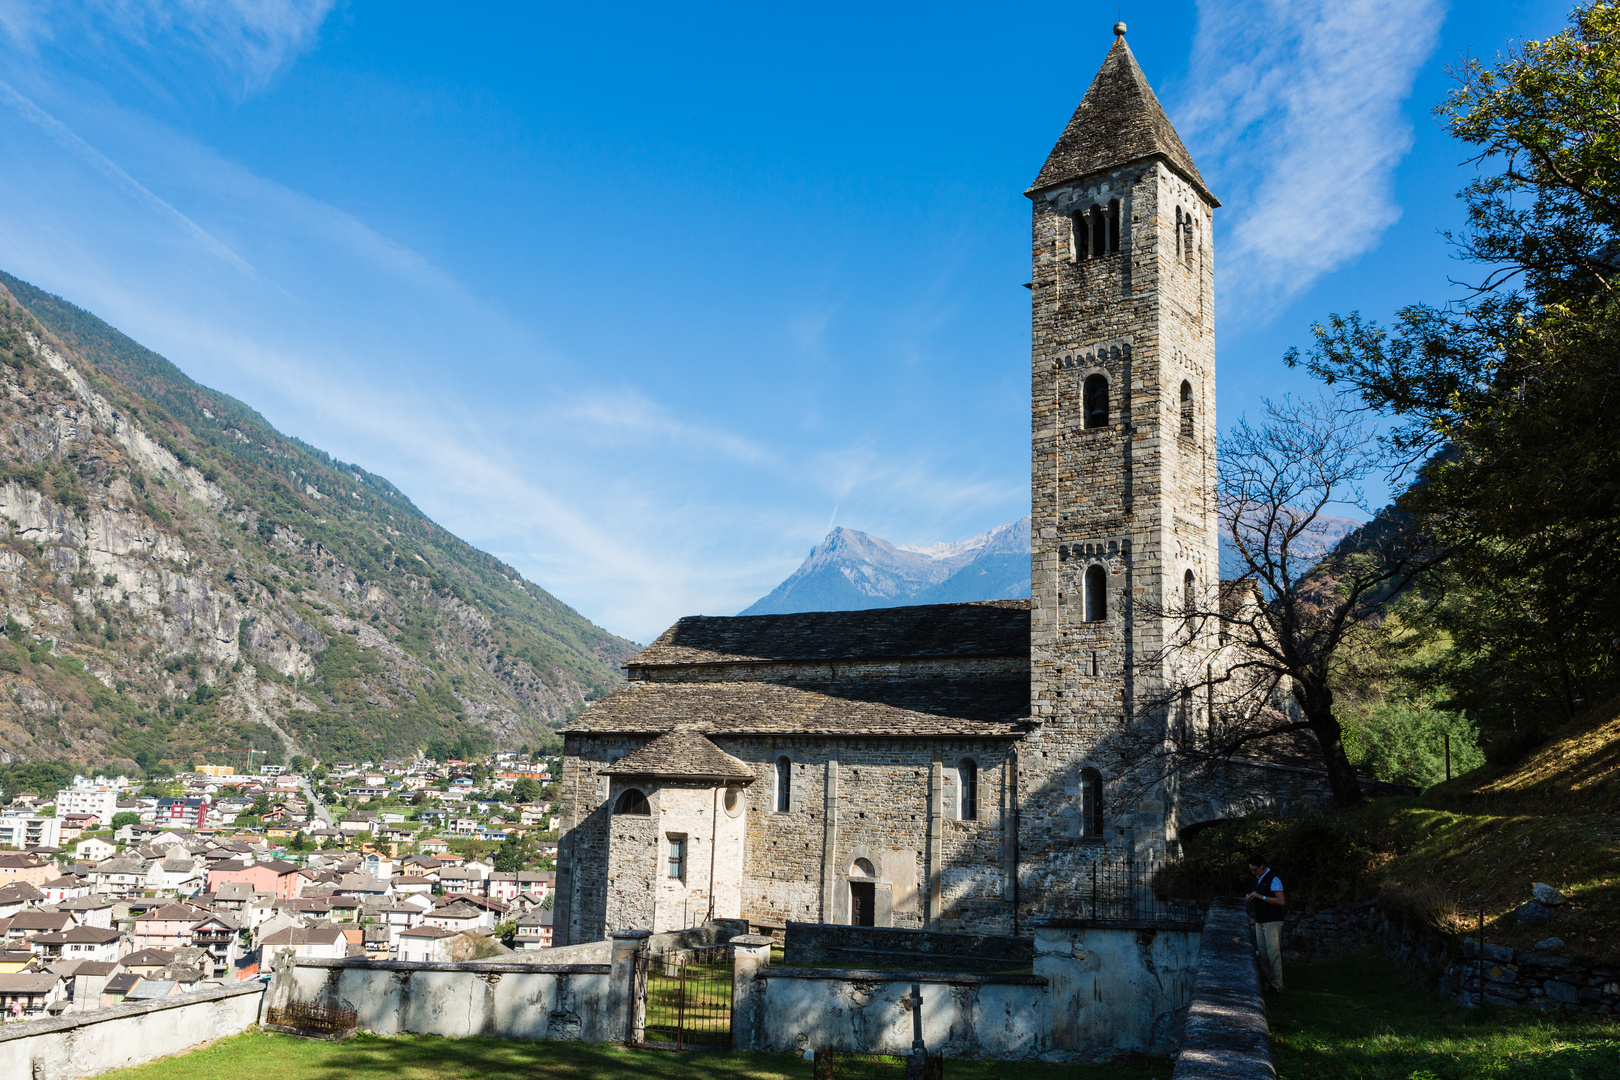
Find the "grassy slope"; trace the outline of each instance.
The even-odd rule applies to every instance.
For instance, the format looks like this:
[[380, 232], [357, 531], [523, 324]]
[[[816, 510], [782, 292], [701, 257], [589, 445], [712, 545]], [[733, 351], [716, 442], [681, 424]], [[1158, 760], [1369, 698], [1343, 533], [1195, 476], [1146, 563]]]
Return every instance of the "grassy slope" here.
[[1288, 966], [1286, 994], [1267, 1002], [1274, 1058], [1281, 1080], [1477, 1080], [1499, 1077], [1520, 1080], [1593, 1080], [1620, 1075], [1620, 1031], [1612, 1024], [1561, 1019], [1520, 1010], [1466, 1008], [1416, 987], [1385, 957], [1363, 954], [1315, 964]]
[[[1475, 931], [1483, 908], [1489, 940], [1522, 947], [1549, 936], [1560, 936], [1574, 955], [1620, 963], [1620, 754], [1620, 702], [1612, 702], [1571, 725], [1513, 769], [1487, 766], [1413, 798], [1382, 799], [1343, 814], [1299, 820], [1246, 819], [1197, 831], [1186, 840], [1186, 859], [1171, 887], [1207, 895], [1238, 890], [1246, 851], [1264, 849], [1285, 877], [1293, 903], [1319, 907], [1378, 895], [1389, 906], [1448, 932]], [[1564, 891], [1571, 901], [1554, 920], [1522, 927], [1504, 917], [1529, 898], [1531, 885], [1540, 880]]]
[[[0, 280], [59, 344], [96, 391], [130, 422], [224, 494], [224, 507], [201, 505], [170, 478], [139, 469], [103, 425], [80, 425], [71, 445], [60, 439], [61, 416], [82, 414], [83, 404], [26, 349], [14, 360], [1, 479], [36, 489], [80, 519], [103, 509], [134, 516], [147, 534], [167, 533], [186, 549], [187, 585], [235, 597], [227, 619], [260, 622], [318, 655], [300, 671], [282, 663], [279, 686], [232, 686], [248, 709], [220, 709], [210, 689], [241, 681], [181, 640], [142, 611], [119, 609], [122, 596], [100, 589], [100, 575], [63, 573], [52, 552], [17, 535], [2, 538], [25, 562], [9, 604], [73, 614], [51, 629], [61, 663], [33, 656], [0, 660], [0, 672], [25, 714], [0, 739], [27, 757], [61, 756], [94, 764], [161, 754], [172, 762], [251, 743], [280, 745], [259, 722], [266, 708], [303, 747], [328, 756], [408, 753], [431, 739], [492, 727], [514, 746], [609, 689], [634, 645], [601, 630], [508, 567], [432, 523], [387, 481], [279, 433], [246, 404], [198, 385], [168, 362], [79, 308], [0, 272]], [[27, 716], [30, 695], [65, 707]], [[243, 641], [262, 683], [278, 678]], [[148, 558], [152, 575], [174, 564]], [[74, 663], [107, 677], [76, 673]]]

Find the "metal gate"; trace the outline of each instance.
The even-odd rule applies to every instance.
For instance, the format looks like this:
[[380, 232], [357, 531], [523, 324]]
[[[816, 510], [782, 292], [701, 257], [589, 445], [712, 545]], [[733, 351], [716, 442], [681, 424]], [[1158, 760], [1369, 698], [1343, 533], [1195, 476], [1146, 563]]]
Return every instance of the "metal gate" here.
[[721, 946], [654, 954], [642, 953], [637, 963], [637, 989], [642, 1011], [639, 1045], [649, 1048], [679, 1050], [732, 1050], [732, 1012], [733, 962], [730, 947]]

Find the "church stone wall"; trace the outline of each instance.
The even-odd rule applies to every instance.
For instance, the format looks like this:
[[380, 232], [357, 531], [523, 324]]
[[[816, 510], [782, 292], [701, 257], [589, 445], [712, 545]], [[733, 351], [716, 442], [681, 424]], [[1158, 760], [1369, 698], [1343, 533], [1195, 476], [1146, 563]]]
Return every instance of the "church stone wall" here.
[[[712, 737], [718, 746], [754, 766], [758, 779], [742, 790], [746, 809], [735, 825], [743, 839], [734, 874], [739, 915], [755, 925], [784, 926], [788, 921], [848, 922], [851, 867], [862, 857], [874, 866], [880, 926], [1005, 932], [1011, 925], [1010, 751], [1006, 741]], [[669, 927], [683, 902], [691, 909], [690, 890], [677, 897], [660, 878], [666, 833], [680, 830], [658, 813], [673, 791], [599, 776], [600, 770], [647, 739], [570, 735], [562, 772], [565, 791], [586, 793], [568, 812], [580, 822], [567, 830], [560, 854], [558, 926], [567, 926], [568, 942], [594, 940], [610, 929]], [[655, 817], [610, 816], [612, 801], [628, 785], [650, 792]], [[967, 757], [977, 764], [979, 820], [963, 821], [958, 764]], [[775, 763], [784, 754], [792, 761], [793, 787], [788, 813], [776, 812]], [[706, 859], [707, 810], [693, 806], [687, 835], [706, 839], [689, 845], [689, 860]], [[689, 881], [707, 883], [706, 867], [695, 868]]]

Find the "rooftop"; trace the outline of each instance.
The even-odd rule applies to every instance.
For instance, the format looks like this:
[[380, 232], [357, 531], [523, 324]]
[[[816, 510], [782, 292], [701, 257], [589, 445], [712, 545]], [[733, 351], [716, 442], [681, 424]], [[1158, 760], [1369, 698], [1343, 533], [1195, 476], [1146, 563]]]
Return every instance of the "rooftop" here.
[[1029, 600], [990, 601], [845, 611], [733, 617], [691, 616], [682, 619], [626, 664], [633, 671], [664, 666], [708, 664], [819, 662], [865, 659], [985, 657], [1027, 655], [1029, 647]]

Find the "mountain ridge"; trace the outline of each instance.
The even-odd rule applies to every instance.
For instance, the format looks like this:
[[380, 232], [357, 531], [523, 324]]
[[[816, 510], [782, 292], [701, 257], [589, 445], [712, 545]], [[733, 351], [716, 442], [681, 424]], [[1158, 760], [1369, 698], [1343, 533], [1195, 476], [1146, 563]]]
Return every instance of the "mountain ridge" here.
[[245, 757], [248, 748], [371, 757], [438, 749], [545, 742], [570, 715], [615, 684], [635, 645], [602, 630], [506, 565], [433, 523], [389, 481], [276, 430], [251, 406], [195, 382], [167, 360], [69, 302], [0, 271], [0, 575], [7, 630], [0, 647], [0, 757], [57, 757], [114, 768], [174, 766], [201, 755]]
[[897, 545], [860, 531], [837, 526], [814, 548], [797, 570], [772, 591], [739, 614], [756, 615], [821, 610], [857, 610], [880, 607], [996, 599], [1024, 598], [1030, 596], [1030, 517], [963, 540], [926, 545]]

